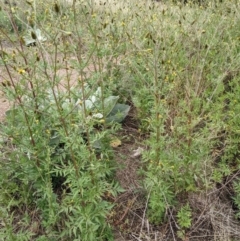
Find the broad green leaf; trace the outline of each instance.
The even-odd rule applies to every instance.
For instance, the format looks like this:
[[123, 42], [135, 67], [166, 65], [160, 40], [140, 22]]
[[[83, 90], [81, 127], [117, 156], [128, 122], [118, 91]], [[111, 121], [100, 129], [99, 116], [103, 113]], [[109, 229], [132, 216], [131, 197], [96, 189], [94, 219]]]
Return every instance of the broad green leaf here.
[[113, 121], [115, 122], [119, 122], [119, 123], [123, 121], [126, 117], [129, 112], [130, 108], [130, 106], [129, 105], [121, 104], [116, 104], [109, 115], [107, 116], [106, 121], [107, 123], [108, 121], [108, 123]]
[[54, 132], [54, 133], [51, 137], [49, 141], [49, 145], [52, 146], [56, 146], [60, 144], [61, 137], [60, 136], [57, 132]]
[[108, 116], [112, 111], [115, 106], [116, 105], [119, 98], [119, 96], [110, 96], [105, 99], [104, 100], [104, 110], [105, 116]]
[[93, 142], [92, 147], [95, 149], [102, 149], [103, 147], [103, 142], [102, 144], [101, 140], [97, 140]]

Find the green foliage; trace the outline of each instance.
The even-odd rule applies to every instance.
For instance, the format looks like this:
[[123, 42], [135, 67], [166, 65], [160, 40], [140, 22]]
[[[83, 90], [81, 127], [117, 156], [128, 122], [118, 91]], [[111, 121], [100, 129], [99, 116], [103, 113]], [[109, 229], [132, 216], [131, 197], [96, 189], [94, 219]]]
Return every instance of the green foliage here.
[[184, 206], [178, 211], [177, 216], [178, 226], [179, 224], [180, 228], [184, 229], [192, 227], [191, 226], [192, 221], [191, 218], [191, 209], [189, 205], [190, 204], [188, 204]]
[[234, 182], [233, 189], [234, 187], [235, 196], [233, 198], [234, 203], [238, 209], [237, 214], [236, 212], [236, 217], [239, 218], [240, 214], [239, 210], [240, 206], [240, 185], [239, 180], [237, 180]]
[[186, 237], [186, 229], [189, 229], [191, 227], [192, 221], [192, 217], [191, 219], [192, 213], [191, 209], [189, 205], [189, 204], [184, 205], [186, 206], [181, 207], [177, 214], [177, 222], [180, 228], [177, 233], [178, 237], [185, 241]]
[[[96, 141], [99, 137], [102, 139], [110, 133], [106, 130], [97, 132], [103, 132], [98, 134], [94, 129], [96, 122], [90, 120], [86, 123], [87, 118], [91, 117], [89, 112], [85, 118], [82, 109], [75, 112], [67, 108], [65, 99], [59, 98], [55, 104], [51, 103], [52, 99], [45, 95], [45, 99], [38, 98], [39, 106], [37, 110], [31, 107], [35, 99], [29, 97], [22, 101], [20, 106], [15, 107], [15, 109], [8, 111], [7, 118], [7, 125], [3, 128], [4, 135], [11, 137], [11, 144], [17, 147], [12, 152], [7, 167], [8, 171], [3, 169], [3, 174], [7, 173], [1, 184], [7, 195], [2, 201], [2, 205], [12, 200], [9, 212], [13, 208], [24, 205], [33, 207], [39, 214], [41, 221], [41, 228], [47, 231], [47, 236], [44, 238], [51, 238], [51, 240], [59, 239], [56, 232], [61, 230], [61, 236], [62, 240], [81, 237], [81, 240], [103, 240], [110, 235], [108, 224], [106, 222], [106, 217], [108, 213], [112, 208], [112, 204], [104, 200], [105, 193], [109, 192], [115, 195], [122, 189], [109, 178], [114, 169], [114, 163], [111, 161], [112, 157], [109, 148], [102, 152], [98, 159], [93, 148]], [[70, 111], [72, 120], [61, 120], [61, 115], [69, 114]], [[60, 114], [57, 109], [55, 105], [62, 106]], [[11, 189], [11, 195], [8, 193]], [[109, 108], [108, 112], [112, 113]]]
[[0, 27], [5, 33], [9, 33], [10, 35], [14, 32], [19, 31], [19, 32], [23, 31], [24, 25], [22, 18], [23, 18], [23, 14], [18, 14], [21, 12], [17, 10], [19, 9], [15, 3], [10, 4], [4, 3], [7, 1], [2, 1], [0, 4]]
[[151, 189], [149, 202], [148, 207], [148, 216], [151, 222], [157, 224], [161, 223], [166, 215], [166, 213], [167, 209], [174, 205], [174, 194], [170, 188], [167, 184], [167, 183], [160, 179], [158, 179], [156, 175], [154, 175], [155, 181], [153, 178], [149, 177], [146, 178], [146, 181]]
[[0, 14], [0, 25], [1, 29], [5, 28], [6, 29], [10, 29], [8, 30], [12, 29], [12, 27], [9, 21], [9, 20], [6, 15], [5, 12], [4, 13], [1, 9]]
[[[5, 124], [1, 128], [1, 136], [7, 145], [3, 157], [6, 162], [1, 171], [1, 192], [0, 203], [3, 210], [0, 221], [4, 220], [4, 227], [0, 233], [2, 239], [19, 240], [113, 240], [112, 230], [107, 221], [107, 217], [114, 204], [105, 198], [109, 194], [115, 197], [122, 189], [113, 178], [116, 166], [110, 145], [111, 137], [119, 127], [116, 123], [122, 122], [128, 113], [130, 106], [118, 103], [119, 96], [111, 96], [111, 90], [106, 87], [103, 81], [95, 82], [95, 78], [102, 78], [103, 70], [99, 70], [98, 75], [89, 79], [84, 75], [83, 70], [94, 52], [94, 59], [100, 51], [93, 46], [84, 64], [78, 58], [72, 59], [76, 54], [76, 50], [67, 44], [66, 39], [59, 38], [59, 22], [47, 32], [43, 32], [48, 36], [48, 49], [44, 44], [40, 31], [32, 32], [26, 40], [28, 45], [37, 41], [36, 49], [25, 49], [22, 45], [21, 37], [18, 36], [20, 48], [15, 50], [13, 54], [7, 54], [1, 57], [6, 71], [5, 78], [10, 79], [11, 84], [4, 86], [4, 91], [10, 100], [16, 103], [7, 113]], [[57, 56], [60, 54], [69, 59], [68, 65], [75, 66], [80, 76], [76, 81], [73, 89], [71, 79], [66, 66], [59, 64], [59, 58], [49, 59], [48, 55]], [[68, 38], [69, 34], [64, 31], [64, 36]], [[16, 75], [19, 82], [13, 81]], [[30, 6], [34, 12], [38, 9]], [[80, 40], [75, 45], [80, 47]], [[61, 76], [60, 71], [66, 72]], [[37, 20], [33, 18], [35, 26]], [[18, 218], [22, 222], [15, 222]], [[44, 25], [44, 21], [40, 24]]]
[[[187, 8], [181, 8], [180, 17], [172, 16], [169, 10], [161, 16], [162, 22], [168, 22], [171, 15], [172, 29], [167, 25], [162, 24], [156, 29], [147, 28], [147, 40], [142, 48], [151, 48], [152, 51], [142, 54], [141, 61], [145, 60], [146, 71], [134, 64], [135, 72], [144, 71], [145, 85], [149, 87], [145, 92], [147, 98], [143, 98], [141, 88], [135, 95], [135, 103], [140, 110], [141, 116], [148, 116], [142, 120], [144, 126], [150, 133], [150, 137], [147, 141], [150, 150], [144, 154], [145, 173], [146, 177], [144, 184], [147, 190], [151, 190], [149, 200], [149, 218], [156, 223], [161, 222], [168, 208], [175, 205], [179, 193], [182, 197], [187, 192], [211, 188], [213, 180], [221, 182], [222, 178], [232, 174], [233, 169], [237, 170], [239, 166], [237, 161], [238, 151], [237, 145], [239, 124], [237, 116], [239, 89], [236, 83], [238, 74], [224, 72], [228, 69], [238, 65], [239, 57], [239, 50], [234, 46], [237, 40], [233, 31], [237, 31], [237, 25], [233, 24], [232, 29], [226, 32], [221, 31], [235, 15], [228, 16], [221, 7], [203, 11], [196, 7], [192, 12], [187, 12]], [[221, 161], [216, 165], [213, 152], [218, 151], [222, 154], [224, 148], [224, 153], [221, 157]], [[223, 47], [228, 42], [229, 53], [223, 52]], [[226, 16], [226, 21], [219, 23], [222, 16]], [[231, 159], [235, 165], [229, 164]], [[182, 198], [181, 202], [188, 202]]]
[[[193, 208], [188, 206], [188, 193], [206, 191], [226, 177], [238, 171], [239, 167], [239, 115], [240, 111], [239, 62], [240, 61], [238, 4], [226, 3], [215, 5], [209, 1], [207, 8], [189, 3], [185, 5], [154, 2], [143, 4], [139, 1], [130, 1], [111, 5], [110, 1], [103, 5], [89, 2], [68, 4], [54, 1], [37, 2], [29, 0], [28, 7], [11, 9], [4, 7], [0, 13], [1, 36], [7, 39], [14, 49], [8, 49], [0, 42], [3, 85], [1, 89], [14, 106], [7, 113], [5, 123], [1, 127], [1, 151], [0, 188], [1, 224], [0, 239], [21, 240], [113, 240], [112, 231], [107, 218], [114, 204], [107, 198], [110, 193], [113, 197], [122, 190], [113, 177], [117, 167], [110, 143], [112, 138], [129, 112], [130, 106], [124, 102], [133, 104], [140, 132], [145, 138], [146, 151], [142, 155], [141, 173], [147, 201], [147, 216], [151, 223], [159, 224], [168, 218], [169, 211], [178, 210], [175, 218], [180, 229], [178, 234], [180, 238], [185, 239], [187, 229], [191, 229]], [[234, 186], [235, 192], [234, 202], [239, 206], [239, 186], [237, 181]], [[5, 28], [13, 30], [14, 39], [18, 42], [15, 47]], [[20, 34], [17, 28], [17, 21], [23, 25], [26, 31]], [[24, 38], [29, 48], [23, 45]]]

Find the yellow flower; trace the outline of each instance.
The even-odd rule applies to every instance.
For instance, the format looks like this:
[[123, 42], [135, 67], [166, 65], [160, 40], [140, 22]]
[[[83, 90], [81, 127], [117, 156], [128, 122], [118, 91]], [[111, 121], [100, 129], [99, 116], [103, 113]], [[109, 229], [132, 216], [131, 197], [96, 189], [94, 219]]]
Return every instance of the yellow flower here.
[[16, 12], [14, 7], [11, 8], [12, 13], [15, 13]]
[[27, 72], [23, 69], [19, 69], [16, 71], [20, 74], [25, 74]]

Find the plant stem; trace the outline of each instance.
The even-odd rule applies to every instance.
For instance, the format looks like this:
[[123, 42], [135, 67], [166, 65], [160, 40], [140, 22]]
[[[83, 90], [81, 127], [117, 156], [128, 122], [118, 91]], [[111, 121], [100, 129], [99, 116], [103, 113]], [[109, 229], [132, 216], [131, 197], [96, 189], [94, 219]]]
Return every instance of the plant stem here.
[[[59, 104], [59, 102], [57, 98], [56, 92], [54, 87], [56, 86], [57, 70], [57, 60], [58, 46], [56, 42], [55, 45], [54, 64], [53, 82], [51, 86], [51, 89], [54, 99], [57, 109], [59, 116], [60, 123], [61, 123], [65, 133], [66, 137], [69, 137], [68, 128], [67, 130], [67, 125], [63, 116], [62, 110]], [[74, 169], [75, 167], [76, 176], [79, 177], [79, 172], [77, 162], [75, 158], [75, 156], [72, 149], [72, 146], [70, 146], [70, 150], [71, 160], [73, 161]]]

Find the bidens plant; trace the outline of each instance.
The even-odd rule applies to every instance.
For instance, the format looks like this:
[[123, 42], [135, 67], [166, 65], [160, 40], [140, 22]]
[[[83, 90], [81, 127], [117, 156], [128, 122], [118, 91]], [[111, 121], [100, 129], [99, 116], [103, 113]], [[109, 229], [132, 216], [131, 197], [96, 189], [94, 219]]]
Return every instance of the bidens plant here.
[[[115, 196], [121, 189], [112, 177], [115, 166], [111, 152], [109, 135], [113, 132], [111, 128], [112, 123], [123, 121], [131, 107], [127, 105], [117, 103], [118, 96], [111, 96], [103, 99], [104, 109], [100, 102], [102, 92], [99, 87], [96, 92], [84, 100], [81, 91], [72, 92], [71, 97], [67, 98], [65, 93], [60, 92], [56, 95], [48, 90], [44, 93], [39, 94], [37, 101], [38, 105], [34, 108], [35, 99], [28, 93], [22, 96], [21, 102], [7, 112], [6, 125], [3, 131], [11, 139], [10, 143], [16, 147], [11, 154], [11, 160], [8, 164], [8, 174], [2, 182], [3, 188], [11, 189], [14, 181], [22, 185], [19, 189], [15, 188], [18, 198], [11, 207], [30, 205], [39, 213], [41, 220], [38, 224], [39, 229], [46, 230], [47, 234], [42, 235], [43, 241], [47, 237], [54, 241], [56, 227], [60, 228], [62, 236], [70, 238], [81, 237], [81, 240], [105, 240], [106, 237], [111, 240], [111, 230], [106, 220], [107, 215], [113, 206], [106, 195]], [[108, 123], [108, 128], [104, 129], [103, 125]], [[23, 204], [26, 197], [28, 194], [27, 203]], [[7, 225], [13, 225], [9, 219]], [[17, 235], [12, 231], [13, 237]], [[11, 215], [7, 211], [6, 216]], [[101, 120], [106, 120], [103, 124]], [[2, 202], [7, 202], [7, 198]]]

